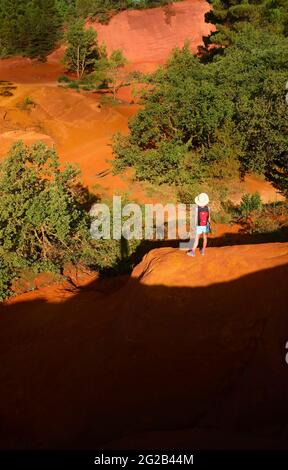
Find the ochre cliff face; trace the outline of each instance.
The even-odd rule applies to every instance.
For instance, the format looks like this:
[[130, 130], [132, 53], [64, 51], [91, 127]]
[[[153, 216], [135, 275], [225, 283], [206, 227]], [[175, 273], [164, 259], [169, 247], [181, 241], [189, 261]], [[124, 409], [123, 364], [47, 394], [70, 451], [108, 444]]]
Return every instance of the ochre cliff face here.
[[187, 0], [182, 2], [176, 2], [165, 8], [156, 8], [145, 10], [131, 10], [125, 11], [113, 17], [108, 25], [104, 25], [92, 23], [91, 26], [95, 28], [98, 34], [99, 43], [106, 43], [109, 53], [114, 49], [122, 49], [130, 63], [140, 65], [141, 69], [153, 68], [155, 65], [164, 63], [174, 47], [182, 47], [185, 41], [188, 40], [192, 50], [197, 50], [198, 45], [202, 44], [202, 37], [207, 35], [214, 29], [213, 25], [205, 23], [204, 16], [206, 12], [210, 10], [210, 6], [206, 1], [200, 0]]

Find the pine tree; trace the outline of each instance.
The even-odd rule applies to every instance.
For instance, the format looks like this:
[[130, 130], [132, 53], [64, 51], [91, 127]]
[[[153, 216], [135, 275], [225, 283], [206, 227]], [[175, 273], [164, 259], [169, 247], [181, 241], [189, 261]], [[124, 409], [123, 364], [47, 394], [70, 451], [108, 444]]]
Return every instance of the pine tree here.
[[76, 72], [78, 79], [83, 77], [85, 72], [94, 68], [95, 61], [99, 56], [96, 41], [97, 35], [93, 28], [85, 29], [85, 22], [82, 20], [76, 20], [70, 27], [67, 33], [66, 38], [69, 45], [64, 58], [64, 62], [69, 70]]
[[0, 48], [5, 49], [8, 54], [23, 54], [33, 57], [44, 58], [55, 46], [60, 36], [62, 22], [61, 15], [56, 4], [56, 0], [0, 0]]
[[29, 7], [29, 17], [30, 39], [30, 43], [27, 52], [29, 56], [44, 59], [48, 53], [52, 51], [56, 44], [60, 36], [61, 17], [54, 0], [32, 0], [32, 1]]

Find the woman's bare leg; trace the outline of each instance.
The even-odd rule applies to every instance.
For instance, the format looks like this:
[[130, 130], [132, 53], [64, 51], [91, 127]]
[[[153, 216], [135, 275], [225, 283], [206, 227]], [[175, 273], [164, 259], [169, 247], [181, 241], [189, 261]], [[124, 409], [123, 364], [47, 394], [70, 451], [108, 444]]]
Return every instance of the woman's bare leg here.
[[203, 250], [205, 250], [207, 246], [207, 234], [205, 233], [203, 233]]
[[195, 252], [198, 246], [199, 240], [199, 234], [196, 234], [194, 243], [193, 247], [193, 251]]

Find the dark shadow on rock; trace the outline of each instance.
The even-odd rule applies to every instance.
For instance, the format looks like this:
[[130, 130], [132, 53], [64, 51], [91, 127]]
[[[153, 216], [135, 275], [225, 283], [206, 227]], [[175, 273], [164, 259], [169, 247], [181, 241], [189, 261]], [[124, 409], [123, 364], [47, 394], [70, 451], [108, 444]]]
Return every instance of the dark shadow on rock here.
[[[76, 291], [74, 297], [61, 304], [54, 304], [39, 300], [1, 306], [0, 317], [1, 338], [0, 342], [1, 380], [0, 403], [0, 449], [31, 448], [76, 449], [108, 446], [128, 436], [133, 448], [133, 436], [140, 433], [163, 432], [163, 436], [149, 442], [149, 447], [166, 448], [165, 433], [175, 433], [180, 430], [192, 430], [191, 449], [197, 444], [197, 448], [234, 447], [233, 433], [245, 435], [247, 447], [288, 448], [288, 366], [285, 361], [285, 345], [288, 340], [287, 285], [288, 266], [282, 266], [257, 272], [226, 283], [194, 288], [181, 287], [147, 286], [132, 278], [124, 286], [113, 293], [101, 292], [98, 280], [82, 290]], [[203, 430], [209, 430], [209, 437], [201, 438]]]

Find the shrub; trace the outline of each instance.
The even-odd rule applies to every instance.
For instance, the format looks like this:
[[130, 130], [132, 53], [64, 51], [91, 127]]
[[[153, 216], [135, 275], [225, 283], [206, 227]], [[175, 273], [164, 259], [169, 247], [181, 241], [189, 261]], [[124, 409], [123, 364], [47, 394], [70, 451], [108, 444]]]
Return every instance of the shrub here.
[[4, 90], [0, 90], [0, 96], [5, 97], [9, 97], [13, 96], [13, 94], [10, 90], [6, 89], [2, 89]]
[[106, 25], [108, 24], [110, 19], [110, 16], [107, 11], [106, 13], [105, 11], [103, 12], [102, 12], [97, 15], [97, 19], [101, 24]]
[[93, 75], [94, 74], [84, 75], [83, 78], [77, 83], [79, 83], [79, 87], [86, 91], [91, 91], [95, 90], [96, 86], [95, 79]]
[[233, 216], [232, 218], [231, 214], [225, 212], [225, 211], [222, 211], [218, 212], [212, 212], [212, 217], [211, 215], [212, 220], [214, 223], [225, 224], [229, 224], [233, 223]]
[[9, 267], [5, 264], [1, 258], [0, 259], [0, 301], [3, 301], [10, 293], [10, 287], [11, 277], [12, 273], [10, 272]]
[[82, 185], [79, 179], [80, 173], [78, 168], [68, 165], [61, 169], [59, 159], [54, 150], [39, 142], [30, 147], [26, 146], [21, 142], [17, 142], [11, 149], [7, 157], [2, 162], [0, 169], [0, 296], [2, 300], [9, 295], [12, 279], [21, 277], [22, 271], [32, 270], [36, 273], [46, 271], [57, 273], [62, 273], [64, 266], [67, 262], [75, 264], [79, 263], [85, 266], [102, 271], [109, 269], [118, 272], [132, 268], [130, 256], [139, 242], [132, 240], [126, 243], [116, 240], [92, 240], [90, 233], [91, 218], [88, 212], [92, 204], [96, 199]]
[[241, 214], [246, 216], [247, 217], [252, 211], [256, 211], [260, 210], [262, 205], [261, 200], [260, 194], [257, 192], [253, 194], [245, 193], [242, 197], [240, 205], [240, 210]]
[[250, 231], [253, 233], [276, 233], [282, 238], [287, 240], [288, 226], [288, 213], [287, 202], [279, 202], [277, 203], [267, 204], [263, 205], [262, 210], [254, 213], [252, 219], [251, 227]]
[[[89, 229], [90, 219], [85, 209], [88, 195], [83, 201], [83, 193], [79, 192], [78, 180], [79, 170], [69, 165], [61, 171], [59, 160], [54, 150], [49, 148], [42, 143], [37, 143], [30, 147], [26, 147], [22, 142], [18, 142], [11, 149], [7, 157], [2, 163], [0, 169], [0, 259], [5, 261], [6, 268], [1, 267], [2, 287], [2, 297], [7, 290], [7, 283], [11, 282], [12, 274], [16, 276], [26, 267], [32, 267], [37, 271], [45, 270], [59, 272], [66, 261], [79, 262], [82, 258], [82, 253], [85, 253], [86, 261], [89, 248]], [[96, 257], [96, 253], [90, 250], [89, 255], [91, 260]]]
[[71, 79], [65, 75], [61, 75], [58, 79], [58, 82], [61, 83], [67, 84], [71, 82]]
[[195, 198], [201, 191], [201, 187], [199, 183], [195, 183], [193, 184], [180, 186], [178, 189], [177, 194], [178, 201], [185, 204], [194, 204], [195, 202]]
[[71, 81], [70, 83], [69, 81], [68, 88], [73, 89], [79, 90], [79, 86], [78, 82], [74, 81]]
[[7, 57], [8, 53], [8, 51], [6, 47], [2, 46], [0, 46], [0, 59], [2, 59], [6, 57]]
[[263, 214], [259, 217], [254, 218], [250, 231], [252, 232], [250, 233], [270, 233], [275, 232], [279, 230], [280, 226], [279, 222], [268, 214]]
[[22, 102], [17, 103], [17, 107], [22, 110], [27, 110], [31, 108], [29, 107], [35, 107], [36, 105], [34, 101], [28, 96], [24, 98]]

